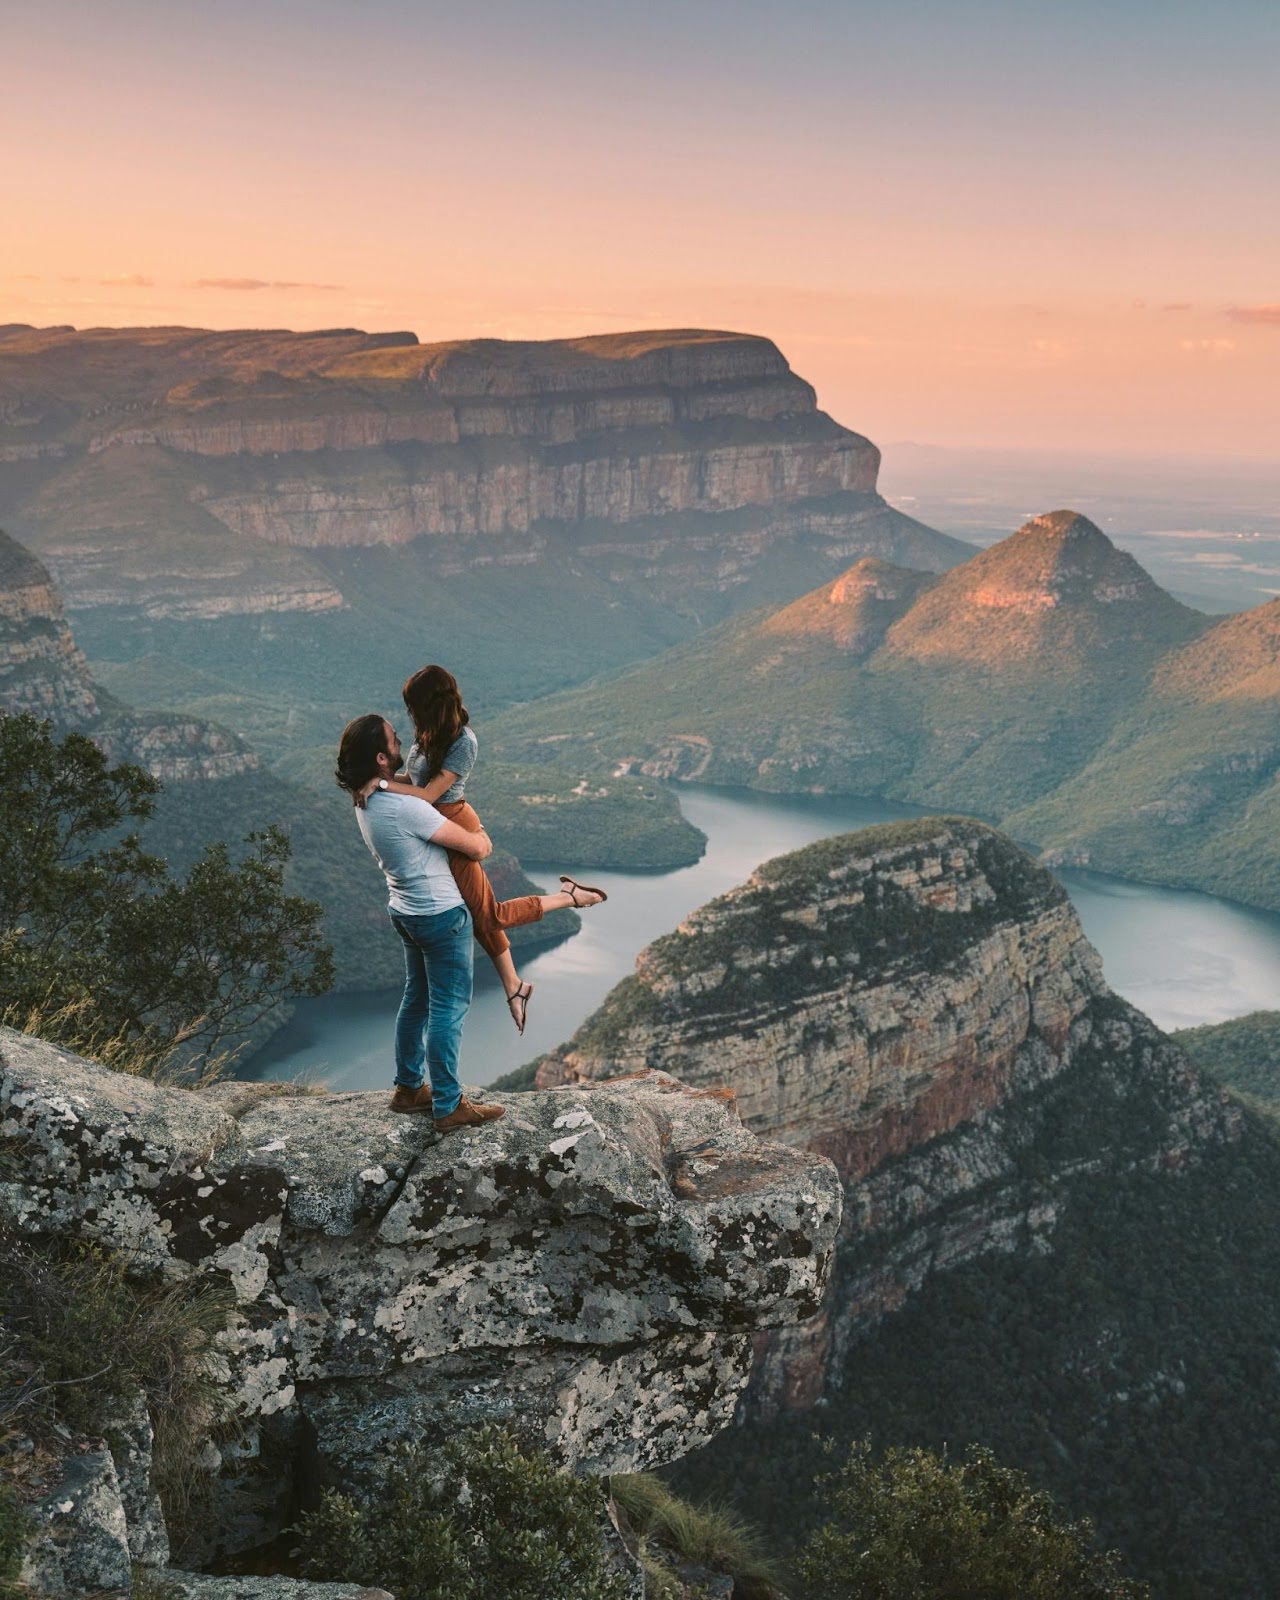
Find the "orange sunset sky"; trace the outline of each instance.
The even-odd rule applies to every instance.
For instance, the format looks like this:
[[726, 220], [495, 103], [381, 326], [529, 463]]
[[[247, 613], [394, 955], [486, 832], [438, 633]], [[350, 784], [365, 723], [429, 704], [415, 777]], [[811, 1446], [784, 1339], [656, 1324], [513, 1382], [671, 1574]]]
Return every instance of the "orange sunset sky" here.
[[1, 322], [411, 328], [425, 341], [481, 336], [541, 338], [645, 326], [716, 326], [771, 335], [835, 417], [879, 441], [1270, 457], [1280, 446], [1279, 7], [1251, 3], [911, 3], [901, 6], [690, 0], [683, 4], [435, 3], [224, 0], [218, 5], [6, 0], [0, 22], [8, 55]]

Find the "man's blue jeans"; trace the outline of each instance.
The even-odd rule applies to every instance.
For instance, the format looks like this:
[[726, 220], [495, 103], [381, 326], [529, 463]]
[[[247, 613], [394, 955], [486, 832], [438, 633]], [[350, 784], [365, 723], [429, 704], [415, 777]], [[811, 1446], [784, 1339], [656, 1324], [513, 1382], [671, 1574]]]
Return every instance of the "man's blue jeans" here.
[[396, 1084], [415, 1089], [424, 1082], [424, 1061], [430, 1078], [434, 1116], [440, 1119], [456, 1109], [462, 1094], [458, 1066], [462, 1028], [473, 994], [473, 932], [470, 911], [463, 905], [432, 915], [408, 915], [391, 911], [391, 920], [404, 945], [406, 981], [395, 1029]]

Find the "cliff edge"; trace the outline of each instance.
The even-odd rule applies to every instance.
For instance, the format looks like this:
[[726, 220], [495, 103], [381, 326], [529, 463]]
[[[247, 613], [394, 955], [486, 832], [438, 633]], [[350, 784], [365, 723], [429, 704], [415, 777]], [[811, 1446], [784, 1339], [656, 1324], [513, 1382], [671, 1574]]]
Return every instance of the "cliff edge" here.
[[482, 1420], [505, 1419], [565, 1464], [591, 1474], [637, 1470], [681, 1455], [726, 1426], [750, 1371], [753, 1333], [812, 1313], [821, 1299], [840, 1215], [840, 1185], [830, 1162], [746, 1131], [728, 1097], [648, 1072], [624, 1082], [514, 1097], [502, 1122], [442, 1138], [420, 1120], [389, 1113], [385, 1094], [287, 1094], [233, 1081], [203, 1092], [164, 1088], [109, 1072], [35, 1038], [0, 1029], [1, 1217], [25, 1239], [90, 1242], [125, 1254], [134, 1273], [171, 1279], [215, 1277], [233, 1289], [236, 1308], [219, 1340], [219, 1386], [235, 1412], [239, 1437], [207, 1453], [217, 1472], [202, 1557], [261, 1544], [290, 1520], [290, 1497], [304, 1456], [323, 1479], [349, 1485], [375, 1481], [394, 1440], [432, 1440]]

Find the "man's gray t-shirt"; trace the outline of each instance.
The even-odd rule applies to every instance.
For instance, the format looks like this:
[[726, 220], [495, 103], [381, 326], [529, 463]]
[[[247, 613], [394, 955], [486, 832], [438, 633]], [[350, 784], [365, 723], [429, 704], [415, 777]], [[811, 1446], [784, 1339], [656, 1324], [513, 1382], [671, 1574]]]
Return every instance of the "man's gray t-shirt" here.
[[[475, 764], [479, 742], [470, 726], [464, 726], [458, 737], [449, 748], [441, 764], [441, 770], [457, 773], [457, 779], [448, 790], [437, 797], [437, 804], [452, 803], [464, 799], [466, 780]], [[428, 782], [427, 758], [416, 741], [407, 755], [405, 766], [409, 781], [419, 788]]]
[[362, 836], [387, 878], [390, 910], [405, 915], [432, 915], [463, 904], [444, 848], [429, 841], [446, 820], [433, 806], [415, 797], [375, 789], [363, 807], [355, 810]]

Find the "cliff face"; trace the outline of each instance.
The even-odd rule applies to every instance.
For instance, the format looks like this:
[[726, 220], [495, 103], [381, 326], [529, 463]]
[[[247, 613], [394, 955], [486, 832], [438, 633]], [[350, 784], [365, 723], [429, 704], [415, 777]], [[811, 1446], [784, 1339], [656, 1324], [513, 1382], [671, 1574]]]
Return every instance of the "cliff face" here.
[[442, 1137], [425, 1120], [389, 1114], [384, 1093], [291, 1097], [232, 1082], [202, 1093], [163, 1089], [107, 1072], [29, 1037], [0, 1029], [0, 1149], [8, 1150], [0, 1213], [29, 1239], [86, 1240], [127, 1253], [134, 1272], [179, 1279], [212, 1273], [233, 1287], [237, 1306], [221, 1339], [220, 1383], [244, 1432], [219, 1465], [206, 1550], [239, 1548], [272, 1535], [288, 1517], [292, 1478], [309, 1439], [325, 1476], [348, 1485], [375, 1482], [394, 1440], [433, 1439], [480, 1421], [504, 1417], [567, 1464], [593, 1474], [633, 1470], [680, 1455], [725, 1426], [750, 1369], [752, 1332], [811, 1313], [822, 1294], [840, 1213], [840, 1185], [827, 1161], [748, 1133], [727, 1101], [651, 1073], [624, 1083], [516, 1097], [502, 1122]]
[[99, 709], [85, 658], [76, 645], [65, 619], [61, 598], [44, 567], [21, 546], [0, 531], [0, 706], [12, 712], [30, 711], [73, 728], [97, 721]]
[[[977, 823], [935, 818], [837, 838], [767, 864], [740, 888], [704, 907], [640, 955], [636, 970], [568, 1044], [541, 1062], [538, 1084], [585, 1082], [626, 1070], [662, 1067], [692, 1084], [730, 1085], [752, 1130], [831, 1157], [845, 1185], [845, 1220], [836, 1273], [821, 1315], [806, 1327], [762, 1342], [754, 1392], [763, 1408], [812, 1404], [843, 1367], [851, 1341], [935, 1272], [984, 1252], [1051, 1248], [1051, 1232], [1072, 1183], [1136, 1165], [1175, 1166], [1235, 1133], [1238, 1117], [1142, 1015], [1110, 993], [1062, 887], [1006, 839]], [[1107, 1124], [1105, 1106], [1128, 1108]]]
[[[969, 550], [892, 512], [875, 493], [880, 453], [867, 440], [831, 421], [770, 340], [741, 334], [680, 330], [533, 343], [480, 340], [422, 347], [409, 335], [246, 333], [134, 330], [14, 330], [0, 341], [0, 513], [48, 555], [75, 606], [136, 604], [155, 617], [261, 610], [263, 594], [280, 594], [291, 609], [331, 609], [344, 601], [324, 567], [287, 551], [401, 546], [430, 539], [430, 560], [455, 569], [499, 559], [544, 562], [550, 542], [567, 534], [589, 564], [605, 567], [619, 553], [671, 567], [688, 537], [717, 532], [736, 545], [729, 572], [697, 560], [697, 583], [713, 590], [742, 577], [768, 549], [815, 538], [940, 569]], [[103, 552], [125, 561], [127, 584], [104, 584]], [[141, 546], [151, 552], [148, 564], [129, 560]]]
[[59, 731], [86, 731], [112, 761], [134, 761], [165, 782], [233, 777], [260, 770], [260, 759], [232, 733], [201, 719], [104, 711], [99, 704], [89, 669], [66, 621], [60, 593], [41, 563], [20, 545], [0, 531], [0, 715], [28, 712], [50, 719]]

